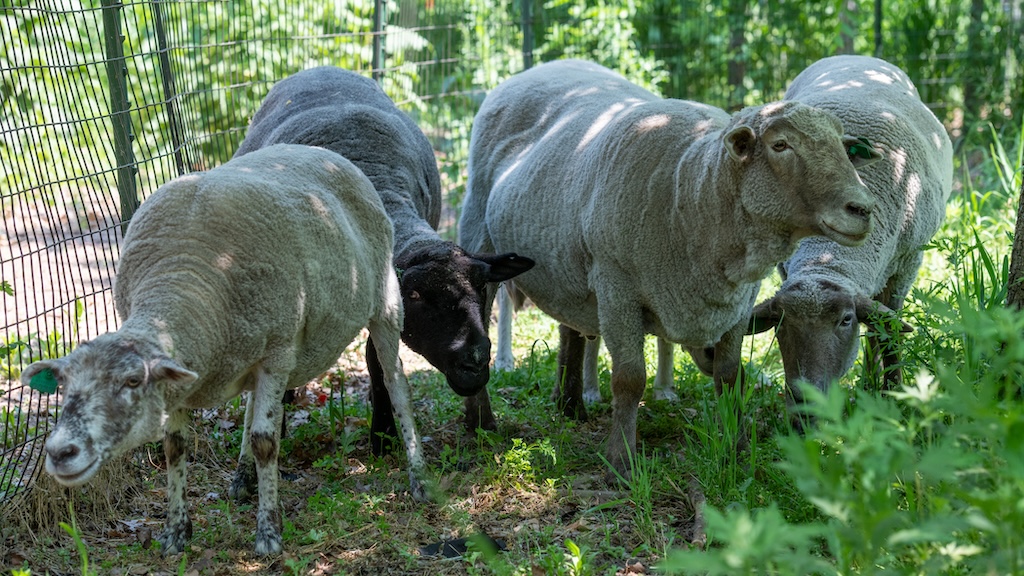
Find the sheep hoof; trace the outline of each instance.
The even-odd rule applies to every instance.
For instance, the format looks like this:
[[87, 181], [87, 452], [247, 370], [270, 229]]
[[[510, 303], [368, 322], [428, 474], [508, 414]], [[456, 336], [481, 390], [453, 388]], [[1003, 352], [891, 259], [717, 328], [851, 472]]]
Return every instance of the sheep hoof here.
[[594, 404], [601, 401], [601, 395], [599, 390], [595, 389], [586, 389], [583, 393], [583, 399], [586, 404]]
[[679, 401], [679, 398], [675, 391], [670, 388], [656, 388], [654, 392], [654, 399], [657, 400], [669, 401], [674, 403]]
[[282, 537], [278, 531], [268, 528], [258, 528], [257, 531], [254, 550], [257, 555], [262, 556], [277, 555], [283, 551]]
[[429, 491], [426, 484], [420, 481], [412, 471], [409, 472], [410, 484], [410, 491], [414, 500], [418, 502], [427, 502], [431, 501]]
[[167, 525], [161, 533], [156, 539], [161, 544], [161, 551], [164, 556], [168, 556], [184, 552], [186, 541], [190, 539], [192, 535], [192, 525], [190, 519], [186, 517], [183, 522]]

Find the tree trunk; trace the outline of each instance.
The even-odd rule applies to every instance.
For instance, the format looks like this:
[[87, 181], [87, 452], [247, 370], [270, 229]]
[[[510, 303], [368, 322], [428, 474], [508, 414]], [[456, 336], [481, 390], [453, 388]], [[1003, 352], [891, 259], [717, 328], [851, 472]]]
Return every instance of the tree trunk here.
[[729, 44], [728, 81], [730, 92], [728, 101], [730, 111], [740, 110], [743, 106], [745, 93], [744, 80], [746, 72], [746, 57], [744, 53], [747, 4], [747, 0], [730, 0], [728, 20], [731, 32]]
[[841, 45], [839, 49], [839, 53], [844, 54], [854, 54], [854, 39], [858, 29], [858, 4], [857, 0], [843, 0], [839, 21], [840, 23], [840, 31]]
[[1022, 177], [1021, 187], [1019, 195], [1016, 224], [1009, 271], [1007, 305], [1012, 307], [1019, 311], [1024, 309], [1024, 216], [1024, 181]]

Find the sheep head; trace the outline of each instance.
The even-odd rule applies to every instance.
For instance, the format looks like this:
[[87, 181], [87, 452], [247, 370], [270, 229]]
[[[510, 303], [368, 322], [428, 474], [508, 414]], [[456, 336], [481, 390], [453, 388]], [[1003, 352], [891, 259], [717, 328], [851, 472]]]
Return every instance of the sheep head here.
[[879, 154], [861, 140], [844, 134], [839, 119], [830, 112], [790, 101], [746, 109], [738, 113], [724, 135], [724, 145], [730, 157], [741, 166], [741, 200], [748, 211], [785, 229], [794, 241], [807, 236], [822, 235], [844, 246], [855, 246], [864, 242], [871, 229], [871, 213], [875, 202], [855, 169], [881, 158]]
[[852, 367], [859, 349], [860, 324], [864, 324], [877, 333], [887, 332], [892, 324], [900, 325], [899, 332], [912, 332], [913, 327], [899, 319], [892, 309], [863, 295], [857, 295], [827, 279], [816, 278], [798, 280], [784, 286], [771, 298], [757, 305], [752, 312], [748, 333], [759, 333], [775, 327], [791, 401], [802, 402], [804, 398], [795, 383], [804, 381], [823, 391]]
[[444, 374], [451, 388], [459, 395], [470, 396], [482, 390], [489, 380], [490, 346], [486, 309], [488, 305], [487, 284], [508, 280], [532, 268], [533, 260], [512, 253], [497, 255], [471, 254], [452, 243], [444, 243], [413, 251], [396, 259], [395, 263], [399, 270], [405, 317], [402, 339], [412, 350], [420, 354]]
[[146, 347], [120, 337], [115, 333], [108, 333], [80, 346], [67, 356], [58, 359], [39, 361], [28, 366], [21, 374], [21, 381], [29, 386], [32, 379], [49, 371], [63, 389], [62, 411], [45, 444], [45, 468], [61, 485], [74, 486], [83, 484], [92, 478], [106, 461], [144, 443], [161, 438], [167, 395], [182, 397], [182, 390], [194, 382], [198, 376], [161, 353], [150, 354], [143, 351]]

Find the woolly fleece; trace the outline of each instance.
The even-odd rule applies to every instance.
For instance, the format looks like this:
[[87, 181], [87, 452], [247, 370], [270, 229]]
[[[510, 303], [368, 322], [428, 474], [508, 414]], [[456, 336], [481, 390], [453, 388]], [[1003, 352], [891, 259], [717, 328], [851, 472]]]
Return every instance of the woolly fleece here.
[[432, 147], [418, 126], [394, 104], [373, 79], [337, 67], [323, 66], [298, 72], [275, 84], [252, 119], [245, 139], [235, 154], [235, 158], [274, 143], [303, 144], [322, 147], [340, 154], [357, 166], [369, 179], [381, 197], [395, 230], [395, 257], [417, 248], [421, 244], [441, 241], [435, 229], [439, 225], [442, 203], [440, 180]]
[[[866, 138], [882, 159], [858, 170], [876, 203], [873, 231], [861, 246], [844, 246], [820, 236], [803, 240], [794, 254], [781, 267], [785, 279], [778, 293], [799, 310], [790, 310], [788, 329], [802, 344], [784, 342], [786, 335], [779, 333], [784, 362], [788, 359], [787, 379], [792, 386], [799, 354], [807, 374], [840, 376], [852, 366], [858, 350], [858, 337], [846, 341], [846, 350], [830, 351], [830, 334], [817, 334], [811, 324], [818, 318], [822, 325], [833, 325], [828, 316], [843, 302], [859, 296], [869, 296], [893, 310], [899, 310], [917, 275], [922, 259], [922, 246], [929, 241], [945, 219], [945, 207], [952, 188], [952, 144], [943, 126], [923, 103], [910, 78], [895, 65], [876, 58], [860, 56], [836, 56], [820, 60], [796, 76], [785, 97], [835, 113], [849, 134]], [[810, 365], [827, 357], [837, 365], [816, 367]], [[807, 355], [798, 351], [808, 345]], [[821, 387], [828, 382], [814, 382]]]
[[[732, 117], [720, 109], [693, 102], [663, 99], [592, 63], [568, 60], [541, 65], [507, 80], [488, 95], [475, 119], [471, 138], [468, 188], [460, 224], [460, 239], [469, 250], [512, 250], [535, 259], [537, 266], [514, 282], [542, 311], [583, 334], [603, 336], [613, 360], [613, 424], [607, 454], [615, 467], [625, 471], [626, 451], [634, 448], [636, 411], [645, 378], [642, 345], [644, 332], [693, 347], [712, 346], [739, 329], [738, 337], [730, 338], [715, 381], [721, 382], [737, 373], [741, 338], [760, 280], [791, 254], [800, 238], [840, 227], [848, 231], [845, 241], [855, 243], [867, 233], [870, 203], [842, 144], [841, 126], [833, 115], [796, 103], [785, 102], [743, 110]], [[799, 156], [812, 149], [817, 160], [812, 164]], [[779, 139], [789, 141], [777, 152], [770, 149]]]
[[353, 164], [331, 151], [303, 146], [277, 145], [237, 158], [208, 172], [182, 176], [162, 186], [143, 203], [131, 221], [122, 248], [113, 296], [123, 326], [82, 345], [66, 357], [34, 364], [23, 373], [23, 380], [49, 367], [65, 387], [64, 411], [47, 442], [47, 470], [65, 484], [76, 485], [88, 480], [106, 459], [163, 435], [168, 464], [168, 506], [166, 526], [159, 538], [165, 555], [182, 551], [193, 530], [185, 501], [185, 457], [190, 409], [217, 406], [246, 390], [254, 392], [247, 406], [241, 460], [255, 460], [259, 486], [255, 551], [262, 555], [281, 551], [281, 517], [277, 492], [277, 452], [284, 390], [301, 385], [329, 369], [365, 325], [376, 342], [407, 445], [413, 493], [423, 495], [419, 479], [424, 466], [398, 350], [403, 308], [391, 262], [392, 226], [371, 183]]

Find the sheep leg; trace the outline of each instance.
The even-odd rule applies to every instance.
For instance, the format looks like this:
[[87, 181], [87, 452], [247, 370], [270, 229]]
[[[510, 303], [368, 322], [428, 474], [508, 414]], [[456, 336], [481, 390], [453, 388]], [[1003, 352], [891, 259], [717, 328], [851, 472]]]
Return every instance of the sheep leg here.
[[167, 488], [168, 500], [166, 521], [164, 529], [157, 539], [160, 543], [163, 555], [172, 555], [184, 551], [186, 543], [192, 536], [192, 524], [189, 516], [186, 499], [186, 473], [187, 459], [186, 455], [187, 443], [186, 437], [189, 426], [189, 411], [180, 408], [170, 413], [166, 424], [163, 444], [167, 463]]
[[415, 425], [411, 397], [411, 392], [399, 354], [400, 321], [371, 321], [369, 325], [370, 339], [377, 355], [387, 393], [391, 400], [390, 405], [394, 412], [394, 416], [400, 424], [408, 461], [410, 488], [413, 498], [418, 501], [426, 501], [428, 496], [424, 482], [426, 467], [421, 445]]
[[470, 435], [476, 434], [477, 430], [497, 431], [497, 425], [491, 407], [488, 390], [484, 388], [480, 392], [473, 396], [466, 397], [464, 402], [465, 408], [465, 421], [467, 430]]
[[247, 431], [252, 429], [253, 421], [253, 406], [254, 402], [251, 394], [247, 402], [244, 416], [243, 433], [240, 453], [235, 475], [228, 492], [229, 497], [237, 502], [243, 502], [256, 493], [257, 485], [257, 476], [255, 460], [252, 453], [250, 441]]
[[561, 323], [559, 329], [560, 344], [559, 346], [557, 378], [553, 392], [553, 400], [565, 416], [580, 421], [586, 421], [587, 416], [582, 394], [582, 372], [586, 341], [581, 333]]
[[395, 441], [398, 436], [391, 399], [385, 381], [384, 375], [374, 342], [373, 338], [369, 338], [366, 345], [366, 362], [371, 382], [370, 391], [370, 399], [372, 410], [370, 433], [371, 452], [377, 456], [392, 452], [396, 448]]
[[[612, 394], [612, 407], [611, 428], [605, 449], [605, 456], [612, 469], [605, 475], [608, 482], [613, 482], [620, 476], [627, 480], [631, 478], [631, 461], [636, 448], [636, 432], [638, 408], [646, 387], [646, 370], [643, 352], [644, 336], [639, 309], [632, 314], [618, 310], [609, 316], [615, 320], [606, 322], [602, 317], [601, 328], [612, 362], [611, 390]], [[603, 307], [611, 310], [615, 308]]]
[[657, 370], [654, 382], [654, 398], [657, 400], [667, 400], [672, 402], [676, 402], [680, 399], [674, 390], [674, 355], [673, 344], [659, 337], [657, 341], [658, 359]]
[[600, 401], [601, 397], [599, 388], [598, 365], [600, 347], [601, 341], [599, 336], [594, 337], [588, 337], [585, 344], [583, 364], [583, 398], [586, 403], [591, 404]]
[[497, 348], [493, 365], [495, 370], [510, 371], [514, 369], [514, 359], [512, 351], [512, 322], [515, 314], [513, 300], [509, 292], [511, 288], [508, 282], [503, 282], [497, 290], [498, 310]]
[[253, 412], [250, 425], [243, 434], [248, 437], [252, 455], [255, 461], [258, 485], [258, 505], [256, 517], [257, 523], [254, 549], [257, 555], [279, 554], [282, 550], [282, 516], [279, 501], [279, 481], [278, 462], [281, 420], [283, 416], [282, 391], [284, 379], [270, 374], [265, 367], [260, 367], [256, 374], [256, 385], [250, 400]]

